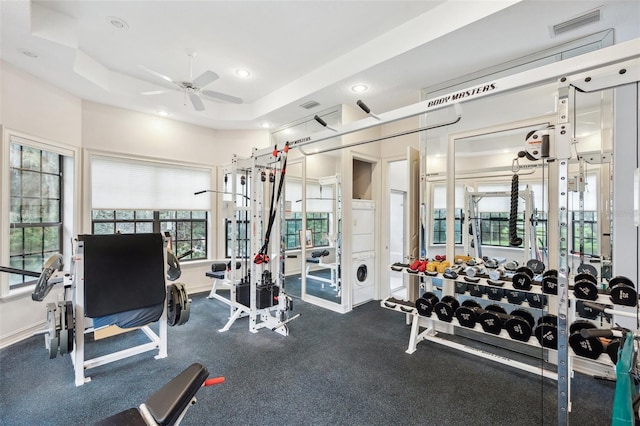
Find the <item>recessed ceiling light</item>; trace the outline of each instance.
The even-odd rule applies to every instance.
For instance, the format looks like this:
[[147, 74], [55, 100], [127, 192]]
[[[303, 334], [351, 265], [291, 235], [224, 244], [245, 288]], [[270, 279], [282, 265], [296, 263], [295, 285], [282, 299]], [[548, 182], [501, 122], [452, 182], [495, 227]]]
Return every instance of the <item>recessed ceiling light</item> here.
[[249, 70], [245, 69], [236, 69], [234, 72], [237, 77], [242, 78], [248, 78], [251, 76], [251, 72]]
[[166, 117], [170, 115], [169, 112], [168, 112], [164, 110], [159, 110], [158, 113], [158, 115], [165, 117]]
[[19, 51], [19, 52], [26, 56], [30, 58], [38, 58], [39, 55], [35, 52], [27, 49], [22, 48], [17, 50]]
[[124, 30], [128, 30], [129, 26], [127, 22], [120, 18], [114, 16], [111, 16], [107, 17], [107, 22], [111, 24], [114, 27], [118, 29]]
[[357, 84], [353, 86], [352, 85], [351, 89], [353, 92], [358, 93], [362, 93], [367, 91], [368, 90], [368, 86], [364, 84]]
[[270, 128], [271, 126], [272, 125], [268, 122], [263, 122], [259, 124], [260, 127], [265, 128]]

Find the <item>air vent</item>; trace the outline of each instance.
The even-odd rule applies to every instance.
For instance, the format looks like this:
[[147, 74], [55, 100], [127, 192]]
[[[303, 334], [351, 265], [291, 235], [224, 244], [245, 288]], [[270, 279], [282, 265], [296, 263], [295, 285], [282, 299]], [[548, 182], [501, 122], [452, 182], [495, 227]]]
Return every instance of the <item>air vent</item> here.
[[308, 110], [309, 110], [316, 107], [320, 105], [318, 102], [311, 100], [312, 101], [308, 101], [300, 105], [300, 107], [304, 108]]
[[599, 22], [601, 18], [601, 13], [600, 9], [595, 9], [586, 13], [561, 23], [557, 24], [552, 27], [552, 36], [556, 36], [567, 32], [572, 31], [578, 28], [592, 23]]

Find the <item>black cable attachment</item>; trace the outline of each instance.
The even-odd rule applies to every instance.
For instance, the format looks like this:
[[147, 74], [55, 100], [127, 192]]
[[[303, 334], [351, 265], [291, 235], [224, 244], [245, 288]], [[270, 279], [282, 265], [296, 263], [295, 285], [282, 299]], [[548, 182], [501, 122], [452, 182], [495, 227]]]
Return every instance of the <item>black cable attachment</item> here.
[[520, 239], [517, 234], [517, 213], [519, 190], [519, 179], [518, 174], [514, 173], [512, 178], [511, 189], [510, 207], [509, 226], [509, 233], [510, 239], [509, 244], [516, 247], [521, 245], [523, 241], [521, 237]]

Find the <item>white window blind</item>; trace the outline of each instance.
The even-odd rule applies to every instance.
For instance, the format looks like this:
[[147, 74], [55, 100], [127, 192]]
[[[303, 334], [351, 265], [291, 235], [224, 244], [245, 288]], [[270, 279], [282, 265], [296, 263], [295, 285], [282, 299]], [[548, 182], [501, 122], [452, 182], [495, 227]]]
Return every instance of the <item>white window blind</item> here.
[[91, 156], [91, 209], [176, 210], [210, 210], [210, 193], [195, 196], [193, 192], [210, 189], [211, 185], [211, 170], [203, 168], [186, 167], [170, 164], [102, 156]]
[[[433, 189], [433, 202], [432, 209], [446, 209], [447, 205], [446, 200], [446, 184], [434, 184]], [[464, 189], [463, 185], [455, 185], [455, 208], [463, 208], [464, 202]]]

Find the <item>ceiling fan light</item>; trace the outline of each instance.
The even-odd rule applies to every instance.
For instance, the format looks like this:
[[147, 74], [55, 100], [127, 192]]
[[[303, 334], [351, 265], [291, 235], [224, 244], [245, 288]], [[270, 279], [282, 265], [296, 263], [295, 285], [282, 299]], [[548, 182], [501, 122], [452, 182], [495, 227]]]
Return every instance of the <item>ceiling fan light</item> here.
[[240, 78], [247, 78], [251, 77], [251, 72], [248, 70], [239, 68], [234, 71], [235, 75]]

